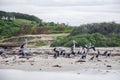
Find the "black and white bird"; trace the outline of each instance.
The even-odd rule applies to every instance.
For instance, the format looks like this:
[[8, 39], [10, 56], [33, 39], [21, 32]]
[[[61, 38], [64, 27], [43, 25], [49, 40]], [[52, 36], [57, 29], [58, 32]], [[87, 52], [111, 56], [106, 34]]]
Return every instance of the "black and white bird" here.
[[59, 49], [58, 51], [57, 48], [54, 48], [53, 51], [55, 52], [53, 57], [55, 58], [59, 57], [60, 53]]
[[104, 52], [103, 55], [103, 56], [110, 57], [112, 53], [111, 54], [111, 50], [108, 50]]
[[82, 46], [83, 49], [86, 48], [88, 52], [90, 49], [94, 49], [92, 50], [96, 51], [95, 46], [89, 46], [86, 45]]
[[27, 43], [28, 45], [27, 39], [25, 39], [25, 43], [20, 46], [20, 50], [18, 51], [20, 55], [21, 54], [23, 56], [28, 56], [32, 55], [32, 52], [28, 49], [27, 48]]
[[23, 50], [19, 50], [19, 54], [23, 56], [31, 56], [32, 54], [32, 52], [30, 50], [26, 49], [21, 49]]
[[83, 59], [86, 59], [87, 55], [87, 53], [84, 49], [84, 53], [83, 51], [81, 58]]
[[64, 58], [65, 54], [65, 50], [61, 50], [60, 55], [62, 55]]
[[100, 55], [100, 51], [98, 49], [96, 53], [94, 53], [94, 55], [89, 59], [93, 61], [93, 60], [97, 59], [97, 61]]
[[73, 55], [77, 54], [76, 53], [73, 45], [71, 48], [71, 54]]

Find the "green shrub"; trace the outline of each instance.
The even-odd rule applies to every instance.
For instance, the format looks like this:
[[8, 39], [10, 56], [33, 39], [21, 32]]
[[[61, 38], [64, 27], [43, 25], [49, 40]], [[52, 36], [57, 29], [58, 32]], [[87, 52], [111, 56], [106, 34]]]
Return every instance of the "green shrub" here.
[[34, 45], [38, 47], [39, 46], [43, 46], [48, 45], [44, 42], [40, 41], [38, 42]]
[[74, 28], [70, 35], [63, 39], [64, 40], [57, 41], [57, 43], [56, 45], [56, 43], [53, 43], [52, 44], [53, 47], [54, 45], [55, 44], [55, 46], [58, 46], [57, 44], [58, 44], [62, 46], [68, 46], [68, 47], [72, 46], [72, 40], [78, 41], [77, 42], [76, 46], [80, 47], [78, 46], [89, 45], [91, 42], [91, 44], [99, 47], [104, 46], [104, 47], [109, 46], [111, 47], [114, 46], [112, 47], [116, 46], [120, 46], [120, 24], [119, 24], [112, 22], [110, 23], [97, 23], [82, 25], [79, 27]]

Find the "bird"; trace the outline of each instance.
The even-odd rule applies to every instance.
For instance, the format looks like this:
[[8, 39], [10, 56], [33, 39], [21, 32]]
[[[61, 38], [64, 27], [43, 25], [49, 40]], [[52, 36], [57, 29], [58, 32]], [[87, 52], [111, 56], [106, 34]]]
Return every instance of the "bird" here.
[[87, 51], [86, 53], [84, 49], [84, 52], [83, 52], [81, 57], [82, 59], [86, 59], [87, 53]]
[[111, 54], [111, 50], [108, 50], [104, 52], [103, 55], [103, 56], [110, 57], [112, 53]]
[[18, 51], [20, 55], [24, 56], [28, 56], [32, 55], [32, 52], [30, 50], [26, 49], [22, 49]]
[[59, 57], [60, 51], [55, 48], [52, 50], [55, 52], [53, 57], [55, 58]]
[[15, 55], [12, 60], [15, 61], [17, 58]]
[[89, 59], [93, 61], [95, 57], [93, 56]]
[[32, 55], [32, 52], [28, 49], [27, 48], [27, 43], [28, 45], [27, 39], [25, 39], [25, 43], [24, 43], [20, 46], [20, 50], [18, 51], [20, 55], [21, 54], [23, 56], [28, 56]]
[[109, 51], [107, 55], [109, 58], [111, 55], [111, 51]]
[[69, 58], [70, 58], [71, 52], [67, 51], [69, 52], [65, 52], [66, 57]]
[[76, 53], [80, 55], [82, 53], [79, 51]]
[[105, 51], [103, 54], [104, 57], [106, 55], [108, 51]]
[[23, 43], [20, 47], [21, 49], [25, 47], [25, 43]]
[[82, 49], [86, 48], [87, 50], [88, 52], [89, 50], [90, 49], [94, 49], [92, 50], [96, 51], [95, 46], [89, 46], [85, 45], [81, 47], [83, 48]]
[[74, 55], [75, 55], [75, 51], [73, 45], [71, 48], [71, 54]]
[[65, 50], [61, 50], [60, 55], [62, 55], [64, 58], [65, 54]]
[[74, 39], [72, 42], [73, 44], [71, 48], [71, 51], [72, 55], [75, 55], [76, 52], [75, 49], [77, 43]]
[[98, 50], [97, 49], [97, 53], [95, 57], [98, 59], [99, 55], [100, 55], [100, 51]]
[[4, 52], [4, 49], [0, 48], [0, 54], [1, 56]]

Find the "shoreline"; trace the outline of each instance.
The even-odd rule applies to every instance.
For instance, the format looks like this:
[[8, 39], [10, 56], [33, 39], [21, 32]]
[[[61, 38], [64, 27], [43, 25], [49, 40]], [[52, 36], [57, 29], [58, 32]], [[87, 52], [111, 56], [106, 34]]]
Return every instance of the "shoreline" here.
[[[67, 72], [69, 71], [61, 72], [47, 72], [41, 71], [43, 72], [37, 71], [28, 71], [16, 70], [12, 69], [11, 71], [11, 69], [7, 69], [3, 70], [0, 69], [0, 73], [1, 77], [2, 80], [27, 80], [25, 79], [31, 80], [35, 80], [33, 79], [37, 80], [41, 80], [39, 79], [46, 80], [81, 80], [79, 79], [86, 80], [119, 80], [120, 78], [119, 79], [120, 73], [120, 69], [119, 71], [117, 70], [118, 71], [114, 70], [106, 71], [102, 70], [101, 72], [99, 71], [88, 70], [88, 72], [84, 71], [79, 71], [75, 72], [77, 71], [69, 72], [71, 71]], [[8, 77], [5, 77], [6, 76]]]

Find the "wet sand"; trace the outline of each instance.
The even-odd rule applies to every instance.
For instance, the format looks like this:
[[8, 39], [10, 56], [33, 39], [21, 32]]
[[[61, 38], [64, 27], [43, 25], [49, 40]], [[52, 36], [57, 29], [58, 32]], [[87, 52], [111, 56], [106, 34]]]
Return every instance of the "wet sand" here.
[[28, 71], [12, 70], [11, 69], [7, 70], [9, 69], [5, 70], [7, 69], [3, 70], [4, 69], [0, 70], [1, 80], [119, 80], [120, 78], [119, 79], [120, 73], [120, 71], [112, 70], [107, 71], [107, 72], [103, 70], [101, 72], [95, 71], [97, 70], [92, 70], [92, 69], [88, 71], [77, 71], [69, 72], [71, 71], [63, 72], [44, 72], [32, 71]]

